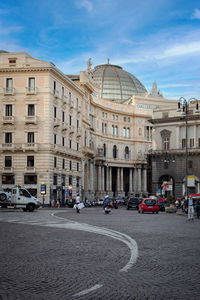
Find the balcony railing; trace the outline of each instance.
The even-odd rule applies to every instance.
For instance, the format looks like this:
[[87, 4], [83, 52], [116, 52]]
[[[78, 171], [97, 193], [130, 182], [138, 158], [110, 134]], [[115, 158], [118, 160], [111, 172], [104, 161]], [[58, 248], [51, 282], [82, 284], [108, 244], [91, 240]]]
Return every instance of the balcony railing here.
[[13, 88], [4, 88], [4, 95], [14, 95], [15, 93], [15, 89]]
[[26, 94], [29, 95], [36, 95], [37, 93], [37, 88], [35, 87], [26, 87]]
[[25, 116], [24, 121], [25, 119], [25, 123], [28, 123], [37, 124], [37, 116], [33, 115], [35, 116]]
[[6, 173], [13, 173], [13, 167], [11, 166], [9, 167], [3, 167], [3, 172]]
[[14, 148], [14, 144], [12, 143], [3, 143], [2, 145], [2, 149], [5, 150], [13, 150]]
[[3, 116], [3, 123], [6, 124], [14, 124], [15, 118], [14, 116]]
[[37, 152], [38, 148], [38, 147], [37, 143], [26, 143], [22, 145], [22, 146], [23, 151], [31, 151], [29, 150]]
[[35, 173], [36, 171], [34, 166], [28, 166], [26, 167], [25, 168], [25, 172], [30, 173]]

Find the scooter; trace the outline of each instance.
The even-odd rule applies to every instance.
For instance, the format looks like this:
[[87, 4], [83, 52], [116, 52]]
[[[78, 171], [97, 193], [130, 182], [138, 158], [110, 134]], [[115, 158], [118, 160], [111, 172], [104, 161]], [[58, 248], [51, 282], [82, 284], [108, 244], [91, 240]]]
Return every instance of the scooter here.
[[104, 210], [106, 214], [109, 214], [111, 211], [111, 204], [109, 203], [108, 202], [107, 206], [104, 207]]

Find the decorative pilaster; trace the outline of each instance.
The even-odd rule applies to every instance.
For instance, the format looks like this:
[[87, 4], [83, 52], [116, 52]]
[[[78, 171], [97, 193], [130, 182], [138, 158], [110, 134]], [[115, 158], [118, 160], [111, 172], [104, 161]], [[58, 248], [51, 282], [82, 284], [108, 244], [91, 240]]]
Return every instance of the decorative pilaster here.
[[101, 189], [103, 193], [105, 190], [105, 180], [104, 175], [105, 177], [105, 171], [104, 173], [105, 169], [104, 171], [104, 166], [102, 166], [101, 173], [102, 180], [102, 184]]
[[100, 193], [101, 189], [101, 167], [99, 164], [98, 169], [98, 190]]
[[131, 167], [129, 170], [129, 192], [132, 193], [133, 191], [133, 170]]
[[138, 169], [138, 177], [137, 175], [138, 179], [138, 192], [141, 192], [141, 165]]
[[143, 170], [143, 191], [146, 192], [147, 192], [147, 171], [145, 167]]
[[120, 180], [121, 178], [120, 182], [121, 181], [120, 185], [120, 189], [123, 193], [124, 189], [123, 184], [123, 168], [121, 168], [120, 171], [121, 175], [120, 173]]
[[119, 193], [120, 189], [120, 169], [118, 166], [117, 171], [117, 190]]

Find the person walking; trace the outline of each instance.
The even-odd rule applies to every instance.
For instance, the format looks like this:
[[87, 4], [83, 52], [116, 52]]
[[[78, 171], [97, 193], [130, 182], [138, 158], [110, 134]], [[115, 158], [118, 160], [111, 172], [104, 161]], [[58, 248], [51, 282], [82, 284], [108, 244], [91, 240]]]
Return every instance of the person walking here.
[[79, 194], [77, 194], [76, 199], [76, 212], [79, 213], [80, 213], [79, 205], [80, 203], [80, 198]]

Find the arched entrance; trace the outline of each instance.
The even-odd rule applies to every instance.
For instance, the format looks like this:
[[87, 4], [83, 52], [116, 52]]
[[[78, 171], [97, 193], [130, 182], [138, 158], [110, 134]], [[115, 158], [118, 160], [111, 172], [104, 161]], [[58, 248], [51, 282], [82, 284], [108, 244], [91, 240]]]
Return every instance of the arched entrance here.
[[163, 175], [159, 178], [159, 191], [160, 191], [162, 196], [165, 197], [167, 197], [169, 195], [175, 195], [175, 186], [173, 177], [167, 174]]

